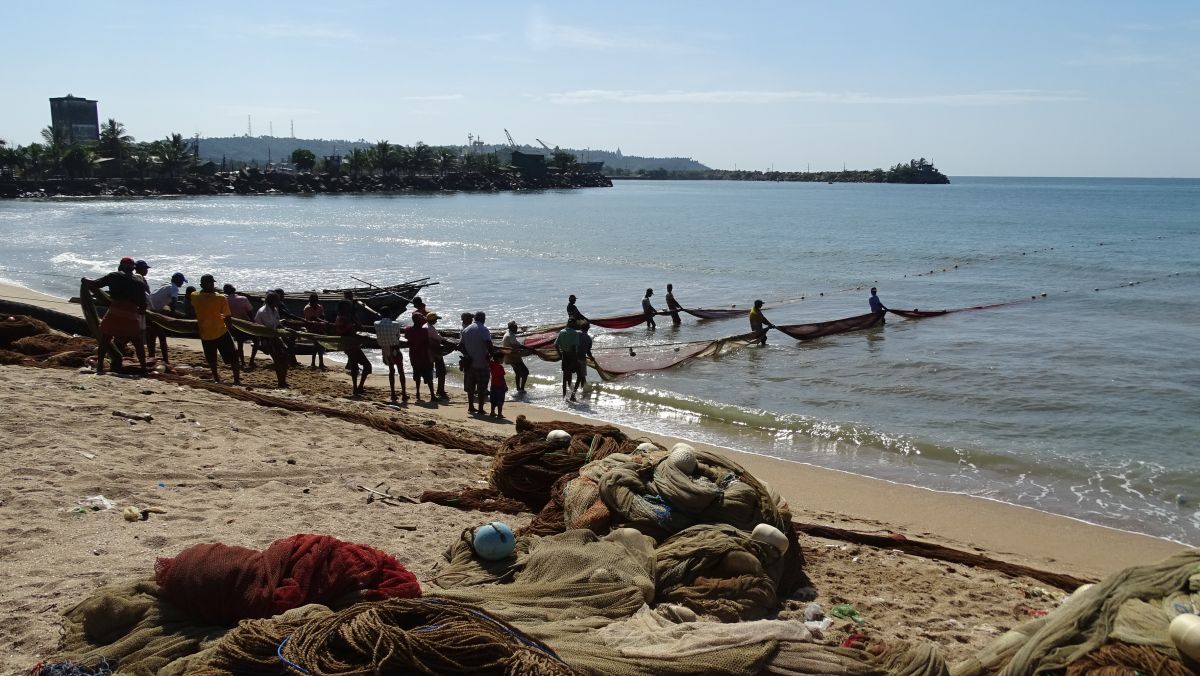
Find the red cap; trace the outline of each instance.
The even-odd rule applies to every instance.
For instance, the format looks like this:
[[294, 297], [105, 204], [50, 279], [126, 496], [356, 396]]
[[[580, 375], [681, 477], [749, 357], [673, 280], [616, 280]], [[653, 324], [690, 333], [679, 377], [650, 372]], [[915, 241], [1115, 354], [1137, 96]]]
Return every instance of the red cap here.
[[135, 263], [134, 259], [130, 257], [124, 257], [120, 260], [119, 267], [134, 267]]

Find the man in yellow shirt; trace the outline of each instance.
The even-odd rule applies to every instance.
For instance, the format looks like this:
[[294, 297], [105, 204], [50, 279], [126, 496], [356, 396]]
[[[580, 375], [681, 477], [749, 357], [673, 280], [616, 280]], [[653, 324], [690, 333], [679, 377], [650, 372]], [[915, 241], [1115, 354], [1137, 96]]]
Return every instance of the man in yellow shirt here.
[[749, 319], [751, 331], [759, 334], [758, 341], [760, 345], [765, 346], [767, 343], [767, 330], [775, 326], [766, 319], [762, 312], [763, 300], [755, 300], [752, 309], [749, 314]]
[[240, 385], [240, 365], [236, 348], [229, 332], [229, 319], [232, 315], [226, 296], [216, 293], [214, 276], [207, 274], [200, 279], [201, 291], [192, 292], [188, 297], [194, 310], [205, 357], [210, 367], [214, 382], [220, 383], [218, 371], [217, 357], [218, 351], [223, 360], [233, 370], [233, 384]]

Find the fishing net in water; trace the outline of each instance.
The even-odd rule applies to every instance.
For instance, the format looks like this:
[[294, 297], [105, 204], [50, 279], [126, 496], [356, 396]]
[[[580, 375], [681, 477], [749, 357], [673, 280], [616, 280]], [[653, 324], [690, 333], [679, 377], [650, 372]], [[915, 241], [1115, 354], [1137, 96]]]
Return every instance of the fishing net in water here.
[[632, 373], [662, 370], [678, 366], [695, 359], [707, 357], [715, 357], [755, 343], [759, 333], [746, 333], [712, 340], [660, 344], [653, 344], [623, 347], [593, 347], [591, 364], [604, 380], [612, 380]]
[[427, 490], [421, 493], [419, 497], [420, 502], [429, 502], [459, 509], [514, 514], [529, 510], [525, 503], [515, 499], [507, 498], [494, 489], [484, 488], [463, 487], [459, 489], [445, 491]]
[[714, 320], [735, 318], [749, 316], [750, 309], [721, 309], [699, 308], [682, 308], [683, 312], [701, 319], [710, 319]]
[[823, 322], [774, 326], [775, 329], [797, 340], [810, 340], [832, 335], [866, 329], [881, 323], [885, 315], [883, 311]]
[[203, 664], [190, 672], [199, 676], [231, 676], [245, 674], [331, 676], [335, 674], [475, 674], [497, 676], [535, 675], [566, 676], [575, 673], [548, 646], [467, 603], [444, 599], [425, 598], [364, 603], [336, 612], [316, 608], [306, 616], [246, 622], [230, 632], [203, 658]]

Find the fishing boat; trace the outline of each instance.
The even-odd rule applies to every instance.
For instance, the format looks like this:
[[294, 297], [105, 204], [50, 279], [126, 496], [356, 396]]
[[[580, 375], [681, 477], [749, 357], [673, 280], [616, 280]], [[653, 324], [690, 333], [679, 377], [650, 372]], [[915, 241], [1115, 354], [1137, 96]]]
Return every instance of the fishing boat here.
[[[285, 291], [282, 301], [286, 310], [301, 317], [312, 293], [316, 293], [323, 308], [325, 319], [332, 321], [336, 315], [337, 305], [351, 293], [358, 308], [358, 320], [367, 325], [379, 319], [380, 311], [387, 306], [398, 312], [406, 310], [413, 298], [421, 293], [423, 289], [439, 284], [426, 278], [421, 278], [385, 287], [369, 286], [302, 291]], [[265, 296], [269, 291], [239, 291], [240, 294], [248, 296], [257, 308], [265, 301]]]

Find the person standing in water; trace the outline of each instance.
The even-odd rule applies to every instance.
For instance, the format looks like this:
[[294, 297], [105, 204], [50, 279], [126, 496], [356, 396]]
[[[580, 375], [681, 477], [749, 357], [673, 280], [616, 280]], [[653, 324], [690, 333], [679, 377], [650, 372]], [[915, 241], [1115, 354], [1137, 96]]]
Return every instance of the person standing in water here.
[[753, 307], [749, 314], [749, 319], [751, 331], [758, 334], [758, 343], [764, 347], [767, 343], [767, 330], [775, 326], [766, 319], [762, 312], [763, 300], [755, 300]]
[[554, 343], [560, 354], [562, 374], [562, 389], [563, 397], [567, 399], [567, 390], [571, 388], [570, 401], [576, 401], [576, 388], [571, 386], [573, 378], [577, 375], [578, 365], [578, 355], [580, 343], [579, 334], [576, 330], [576, 320], [570, 320], [565, 328], [560, 331]]
[[667, 308], [672, 318], [672, 323], [677, 326], [681, 324], [681, 319], [679, 313], [683, 308], [677, 301], [673, 294], [673, 285], [669, 283], [666, 288], [667, 288], [666, 298]]
[[507, 326], [508, 330], [503, 338], [502, 346], [508, 350], [505, 361], [513, 367], [516, 391], [519, 395], [524, 393], [530, 371], [523, 361], [523, 354], [524, 346], [517, 334], [519, 328], [516, 321], [510, 321]]
[[657, 313], [657, 311], [651, 303], [650, 299], [653, 294], [652, 288], [647, 288], [644, 296], [642, 300], [642, 307], [647, 327], [651, 330], [657, 329], [654, 317]]
[[575, 295], [573, 294], [569, 296], [567, 308], [566, 307], [568, 323], [573, 320], [577, 323], [585, 321], [589, 321], [578, 309], [576, 303], [577, 299]]

